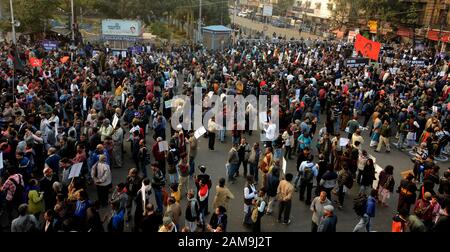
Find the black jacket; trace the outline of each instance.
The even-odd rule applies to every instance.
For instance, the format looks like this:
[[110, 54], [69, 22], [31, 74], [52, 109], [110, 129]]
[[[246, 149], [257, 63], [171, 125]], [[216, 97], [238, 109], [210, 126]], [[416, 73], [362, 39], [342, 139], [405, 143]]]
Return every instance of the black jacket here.
[[220, 219], [216, 213], [214, 213], [211, 218], [210, 220], [210, 224], [213, 229], [216, 229], [219, 224], [221, 224], [224, 232], [226, 231], [227, 223], [227, 215], [224, 213]]
[[160, 225], [162, 225], [162, 215], [159, 214], [155, 212], [153, 214], [146, 216], [144, 216], [141, 222], [141, 228], [142, 232], [158, 232]]

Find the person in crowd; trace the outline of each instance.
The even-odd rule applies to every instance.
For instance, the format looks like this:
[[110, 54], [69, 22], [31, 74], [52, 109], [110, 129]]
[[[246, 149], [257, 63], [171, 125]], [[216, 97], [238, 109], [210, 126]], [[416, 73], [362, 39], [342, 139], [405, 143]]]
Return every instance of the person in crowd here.
[[285, 179], [280, 181], [279, 185], [277, 189], [277, 196], [279, 200], [278, 222], [282, 223], [282, 216], [283, 218], [283, 224], [290, 224], [291, 220], [290, 219], [290, 215], [292, 200], [294, 189], [293, 185], [291, 183], [293, 176], [291, 173], [289, 173], [285, 175]]
[[317, 232], [321, 217], [324, 215], [324, 207], [330, 205], [332, 205], [332, 203], [327, 197], [327, 192], [323, 191], [321, 191], [319, 196], [315, 197], [312, 202], [310, 208], [310, 209], [313, 213], [312, 217], [312, 221], [311, 232]]

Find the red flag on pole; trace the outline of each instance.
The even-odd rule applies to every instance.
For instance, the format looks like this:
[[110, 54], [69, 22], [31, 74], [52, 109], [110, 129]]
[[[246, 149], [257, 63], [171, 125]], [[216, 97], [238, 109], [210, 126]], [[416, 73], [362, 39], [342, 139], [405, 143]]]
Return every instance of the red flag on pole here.
[[42, 61], [44, 60], [35, 58], [34, 57], [30, 57], [29, 60], [30, 65], [33, 67], [41, 67], [42, 65]]
[[356, 39], [354, 45], [355, 50], [363, 55], [363, 57], [366, 57], [376, 61], [378, 60], [379, 53], [381, 48], [381, 44], [377, 42], [368, 39], [359, 34], [357, 34]]

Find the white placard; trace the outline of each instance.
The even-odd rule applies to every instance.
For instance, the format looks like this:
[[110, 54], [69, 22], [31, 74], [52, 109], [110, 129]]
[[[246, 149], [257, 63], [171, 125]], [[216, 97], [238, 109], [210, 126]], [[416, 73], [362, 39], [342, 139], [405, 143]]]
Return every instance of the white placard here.
[[75, 163], [77, 164], [73, 164], [70, 171], [68, 179], [71, 179], [75, 177], [79, 177], [83, 163]]
[[194, 132], [194, 136], [197, 140], [198, 139], [203, 135], [206, 133], [206, 128], [203, 126], [201, 127]]
[[339, 141], [339, 146], [344, 147], [348, 145], [349, 141], [349, 139], [347, 138], [340, 138]]
[[172, 100], [169, 100], [164, 102], [165, 106], [165, 108], [171, 108], [172, 106]]
[[287, 160], [283, 157], [282, 163], [283, 161], [282, 169], [284, 174], [286, 174], [287, 164]]
[[127, 56], [127, 51], [122, 51], [121, 54], [122, 58], [126, 58]]
[[298, 100], [300, 100], [301, 89], [296, 89], [295, 92], [295, 96], [296, 100], [300, 101]]
[[214, 93], [215, 92], [211, 91], [206, 95], [211, 99], [212, 95], [213, 96]]
[[168, 142], [166, 141], [160, 141], [162, 142], [158, 142], [159, 151], [161, 152], [169, 150], [168, 149]]
[[115, 129], [119, 121], [119, 119], [117, 115], [115, 113], [113, 120], [112, 125], [114, 129]]
[[0, 152], [0, 169], [1, 171], [4, 167], [3, 160], [3, 152]]

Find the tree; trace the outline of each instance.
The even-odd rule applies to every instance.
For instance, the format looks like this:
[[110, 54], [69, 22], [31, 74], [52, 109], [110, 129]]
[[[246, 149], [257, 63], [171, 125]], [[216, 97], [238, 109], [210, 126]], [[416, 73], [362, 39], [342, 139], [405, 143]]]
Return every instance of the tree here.
[[[19, 32], [41, 32], [48, 28], [48, 20], [52, 18], [53, 14], [52, 10], [56, 10], [57, 2], [53, 1], [43, 0], [13, 0], [14, 19], [20, 22], [20, 26], [15, 29]], [[3, 6], [3, 10], [6, 10], [10, 11], [9, 5], [9, 1], [2, 1]], [[6, 22], [3, 26], [6, 30], [10, 30], [11, 26], [9, 21], [7, 26]]]
[[293, 6], [294, 2], [294, 0], [278, 0], [278, 3], [274, 6], [273, 11], [274, 11], [274, 15], [283, 16], [285, 16], [287, 11]]

